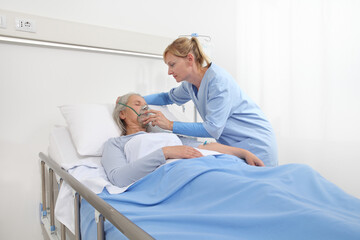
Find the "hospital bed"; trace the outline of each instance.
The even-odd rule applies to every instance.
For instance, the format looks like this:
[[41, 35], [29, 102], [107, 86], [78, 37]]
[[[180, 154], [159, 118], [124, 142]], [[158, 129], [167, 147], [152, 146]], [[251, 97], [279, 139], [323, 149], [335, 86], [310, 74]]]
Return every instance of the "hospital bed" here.
[[[40, 205], [41, 217], [41, 222], [44, 226], [47, 234], [50, 239], [64, 239], [69, 238], [81, 239], [80, 226], [80, 206], [81, 198], [86, 199], [96, 210], [93, 212], [97, 222], [97, 239], [105, 239], [103, 224], [106, 219], [110, 222], [126, 236], [130, 239], [153, 239], [150, 235], [137, 226], [94, 193], [95, 192], [100, 193], [99, 190], [93, 189], [91, 190], [83, 184], [84, 178], [80, 181], [73, 176], [75, 175], [81, 179], [81, 174], [72, 173], [73, 175], [68, 172], [69, 168], [75, 167], [88, 172], [86, 176], [93, 180], [94, 176], [98, 176], [97, 180], [107, 182], [100, 186], [100, 190], [106, 185], [111, 187], [100, 163], [100, 151], [97, 149], [85, 149], [93, 147], [91, 145], [100, 146], [102, 142], [110, 137], [120, 136], [118, 130], [111, 117], [114, 104], [84, 104], [82, 105], [72, 105], [60, 107], [64, 116], [70, 126], [54, 126], [50, 133], [49, 142], [49, 154], [39, 153], [41, 165], [42, 201]], [[73, 199], [73, 203], [67, 204], [71, 206], [66, 213], [60, 213], [58, 217], [63, 221], [60, 222], [55, 219], [55, 203], [59, 193], [58, 188], [62, 187], [63, 180], [74, 190], [65, 193], [65, 197], [61, 201], [69, 201], [69, 193]], [[167, 118], [173, 120], [177, 120], [181, 117], [184, 120], [189, 120], [178, 111], [170, 112], [166, 106], [151, 106], [151, 109], [162, 111]], [[87, 155], [89, 151], [93, 151], [87, 156], [83, 156], [78, 153], [76, 147], [69, 131], [69, 127], [72, 128], [74, 133], [79, 137], [77, 140], [80, 153]], [[85, 147], [81, 145], [84, 138], [91, 139], [98, 138], [99, 128], [102, 133], [99, 141], [84, 143]], [[79, 125], [84, 126], [85, 115], [88, 120], [94, 120], [84, 128], [79, 127]], [[152, 132], [163, 131], [158, 128], [152, 128]], [[95, 129], [95, 133], [90, 131]], [[87, 135], [86, 132], [92, 132]]]
[[[50, 239], [64, 239], [66, 228], [74, 233], [76, 239], [217, 239], [360, 239], [360, 200], [347, 194], [306, 165], [296, 164], [285, 165], [274, 168], [262, 168], [250, 166], [238, 158], [228, 155], [207, 156], [202, 158], [172, 162], [160, 167], [125, 190], [111, 185], [100, 163], [102, 141], [117, 134], [111, 119], [111, 106], [100, 105], [92, 106], [66, 106], [61, 109], [68, 126], [57, 126], [52, 129], [50, 136], [49, 156], [40, 153], [43, 198], [42, 199], [41, 221], [46, 226]], [[54, 182], [62, 182], [55, 207]], [[48, 171], [50, 191], [46, 191], [45, 179]], [[61, 223], [59, 227], [55, 227], [55, 216]], [[167, 117], [172, 114], [163, 109]], [[108, 119], [99, 119], [104, 114]], [[94, 125], [101, 126], [99, 131]], [[86, 115], [87, 123], [83, 122]]]

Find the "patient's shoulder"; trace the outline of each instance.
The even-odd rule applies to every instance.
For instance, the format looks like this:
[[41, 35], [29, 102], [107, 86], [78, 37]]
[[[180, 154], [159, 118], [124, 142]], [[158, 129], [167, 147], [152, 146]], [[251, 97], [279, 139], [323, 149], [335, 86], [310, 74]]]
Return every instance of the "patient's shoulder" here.
[[104, 144], [111, 144], [115, 145], [120, 146], [124, 145], [126, 143], [135, 136], [143, 134], [146, 134], [146, 132], [141, 132], [143, 131], [139, 132], [138, 132], [134, 134], [128, 135], [124, 135], [117, 137], [115, 137], [108, 139], [106, 143]]
[[109, 138], [104, 144], [104, 148], [107, 148], [113, 146], [117, 146], [121, 145], [121, 136], [117, 137]]

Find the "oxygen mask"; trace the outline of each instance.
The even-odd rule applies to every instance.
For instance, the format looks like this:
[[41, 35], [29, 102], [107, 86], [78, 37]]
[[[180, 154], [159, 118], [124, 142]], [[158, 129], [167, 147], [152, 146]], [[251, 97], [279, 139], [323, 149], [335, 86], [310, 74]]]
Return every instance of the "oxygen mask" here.
[[137, 121], [142, 125], [144, 126], [142, 127], [146, 127], [149, 124], [144, 125], [143, 122], [145, 118], [149, 115], [151, 114], [149, 113], [144, 113], [150, 109], [148, 105], [146, 104], [143, 106], [141, 108], [139, 112], [139, 113], [133, 108], [125, 104], [119, 102], [118, 104], [122, 105], [131, 109], [137, 116]]
[[150, 113], [144, 113], [150, 109], [148, 105], [147, 104], [143, 106], [142, 106], [139, 112], [139, 114], [137, 118], [138, 122], [141, 124], [143, 124], [144, 119], [150, 115]]

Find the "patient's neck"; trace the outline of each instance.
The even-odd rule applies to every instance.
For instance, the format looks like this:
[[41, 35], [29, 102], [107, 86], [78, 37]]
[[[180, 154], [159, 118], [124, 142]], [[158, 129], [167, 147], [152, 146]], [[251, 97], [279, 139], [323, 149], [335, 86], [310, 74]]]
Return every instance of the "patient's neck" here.
[[129, 135], [134, 134], [141, 131], [146, 131], [146, 128], [140, 127], [142, 126], [135, 125], [133, 126], [127, 126], [126, 129], [126, 135]]

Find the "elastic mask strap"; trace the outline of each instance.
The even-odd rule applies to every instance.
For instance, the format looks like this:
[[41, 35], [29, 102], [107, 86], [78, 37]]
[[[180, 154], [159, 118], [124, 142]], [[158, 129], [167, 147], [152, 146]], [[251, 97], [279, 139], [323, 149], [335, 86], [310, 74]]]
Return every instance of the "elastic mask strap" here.
[[125, 104], [118, 102], [118, 104], [122, 105], [129, 108], [135, 112], [137, 116], [139, 116], [141, 115], [137, 113], [136, 110], [135, 110], [131, 107]]

